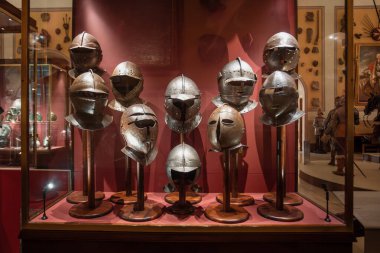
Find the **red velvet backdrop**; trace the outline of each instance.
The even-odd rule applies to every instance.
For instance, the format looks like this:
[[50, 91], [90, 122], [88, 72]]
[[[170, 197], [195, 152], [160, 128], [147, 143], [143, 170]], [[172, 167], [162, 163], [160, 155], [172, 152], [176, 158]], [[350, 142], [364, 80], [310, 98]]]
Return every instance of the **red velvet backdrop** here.
[[[182, 73], [195, 81], [202, 92], [202, 104], [201, 111], [203, 119], [199, 127], [185, 137], [185, 141], [196, 148], [203, 162], [201, 177], [198, 182], [206, 192], [222, 192], [222, 170], [220, 164], [220, 154], [207, 151], [210, 147], [207, 137], [207, 119], [215, 107], [210, 100], [218, 94], [216, 75], [226, 63], [238, 57], [249, 63], [259, 76], [252, 99], [258, 100], [258, 92], [262, 86], [261, 69], [263, 65], [262, 53], [266, 40], [275, 33], [282, 31], [295, 33], [295, 0], [269, 0], [263, 1], [245, 0], [221, 1], [222, 7], [215, 11], [206, 8], [202, 3], [216, 1], [182, 1], [179, 10], [179, 22], [170, 29], [178, 29], [178, 43], [168, 49], [178, 48], [178, 57], [174, 66], [170, 68], [159, 67], [153, 68], [142, 68], [145, 81], [141, 96], [155, 112], [159, 119], [158, 155], [154, 162], [145, 169], [145, 190], [150, 191], [161, 191], [167, 181], [165, 169], [166, 158], [171, 149], [179, 143], [178, 135], [169, 130], [164, 121], [165, 110], [163, 105], [165, 88], [171, 79]], [[98, 39], [103, 51], [103, 60], [100, 66], [107, 71], [103, 76], [109, 87], [109, 76], [117, 64], [123, 61], [130, 60], [131, 50], [129, 41], [157, 33], [157, 28], [167, 32], [167, 27], [157, 27], [157, 23], [162, 21], [159, 10], [149, 18], [129, 20], [128, 15], [134, 11], [138, 14], [141, 9], [134, 10], [135, 0], [115, 0], [111, 1], [101, 0], [74, 0], [74, 35], [84, 31], [91, 33]], [[244, 157], [244, 163], [239, 176], [240, 190], [248, 192], [265, 192], [274, 188], [275, 182], [275, 129], [260, 124], [259, 117], [263, 113], [259, 105], [255, 110], [245, 114], [246, 134], [244, 141], [249, 147]], [[107, 111], [114, 116], [114, 122], [106, 129], [96, 132], [95, 137], [96, 150], [95, 155], [97, 190], [114, 191], [123, 190], [124, 166], [124, 157], [120, 150], [124, 144], [119, 132], [120, 112]], [[228, 53], [214, 63], [202, 60], [198, 52], [199, 38], [205, 34], [214, 34], [224, 38]], [[288, 190], [295, 190], [295, 167], [296, 163], [295, 144], [295, 124], [288, 126], [287, 142], [287, 178]], [[80, 133], [76, 128], [75, 133], [75, 189], [81, 188], [81, 148]], [[146, 39], [142, 46], [150, 47], [158, 38]], [[210, 59], [214, 57], [212, 49], [214, 45], [206, 43]], [[130, 27], [136, 25], [136, 30]], [[109, 99], [114, 99], [112, 93]]]

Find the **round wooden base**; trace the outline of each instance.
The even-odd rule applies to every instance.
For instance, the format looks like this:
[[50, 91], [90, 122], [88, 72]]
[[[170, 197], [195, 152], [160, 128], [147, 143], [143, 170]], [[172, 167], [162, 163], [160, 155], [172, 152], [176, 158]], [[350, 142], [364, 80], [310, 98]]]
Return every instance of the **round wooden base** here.
[[[301, 205], [303, 202], [303, 200], [298, 194], [294, 193], [286, 193], [286, 196], [285, 196], [283, 201], [284, 205], [290, 205], [294, 206]], [[268, 202], [270, 203], [274, 203], [276, 200], [276, 194], [275, 192], [271, 192], [263, 195], [263, 199]]]
[[[255, 202], [254, 198], [251, 196], [244, 194], [242, 194], [238, 193], [238, 198], [233, 198], [231, 193], [230, 195], [230, 204], [236, 205], [239, 206], [244, 206], [253, 205]], [[219, 203], [223, 203], [223, 194], [218, 194], [216, 198], [216, 199]]]
[[106, 215], [112, 211], [113, 207], [112, 203], [111, 203], [107, 201], [98, 201], [95, 208], [90, 208], [89, 209], [87, 201], [86, 203], [80, 203], [76, 204], [70, 208], [69, 212], [70, 216], [77, 218], [89, 219], [94, 218], [100, 217]]
[[[114, 194], [110, 197], [110, 201], [116, 204], [124, 205], [129, 204], [133, 204], [137, 202], [137, 193], [136, 191], [132, 191], [132, 195], [128, 196], [127, 196], [125, 191], [121, 191]], [[144, 200], [148, 199], [147, 198], [147, 194], [144, 195]]]
[[122, 208], [119, 213], [119, 217], [125, 220], [135, 222], [140, 222], [149, 221], [157, 218], [161, 216], [163, 211], [162, 210], [163, 206], [156, 202], [151, 200], [148, 200], [144, 202], [144, 210], [142, 211], [135, 211], [134, 209], [134, 205], [127, 205]]
[[[193, 205], [196, 204], [200, 203], [202, 200], [202, 196], [194, 192], [186, 192], [186, 201]], [[175, 203], [179, 200], [179, 196], [178, 192], [173, 192], [168, 194], [164, 197], [166, 202], [170, 204], [174, 204]]]
[[221, 204], [217, 203], [212, 203], [206, 208], [205, 212], [205, 216], [209, 219], [216, 222], [223, 223], [231, 224], [236, 223], [240, 223], [246, 221], [249, 217], [249, 213], [242, 207], [234, 205], [231, 205], [231, 210], [227, 212], [223, 211], [223, 207]]
[[[68, 197], [67, 195], [66, 201], [69, 203], [73, 204], [84, 203], [88, 201], [88, 196], [84, 196], [82, 191], [73, 191]], [[99, 191], [97, 192], [95, 192], [95, 199], [96, 201], [100, 201], [104, 199], [105, 196], [103, 192]]]
[[167, 212], [176, 215], [190, 215], [194, 213], [195, 209], [195, 208], [190, 202], [186, 201], [186, 203], [181, 205], [179, 202], [174, 203], [173, 205], [167, 208]]
[[302, 220], [304, 216], [302, 211], [295, 207], [291, 206], [284, 205], [282, 210], [277, 210], [274, 204], [272, 203], [266, 203], [261, 205], [257, 208], [257, 212], [262, 216], [268, 219], [285, 222], [290, 222]]

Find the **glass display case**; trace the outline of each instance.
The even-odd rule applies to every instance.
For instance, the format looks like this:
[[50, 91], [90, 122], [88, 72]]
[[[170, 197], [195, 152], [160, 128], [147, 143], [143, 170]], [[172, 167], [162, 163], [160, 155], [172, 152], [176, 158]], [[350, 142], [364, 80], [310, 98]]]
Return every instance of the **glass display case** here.
[[[114, 1], [112, 5], [102, 1], [82, 0], [58, 8], [46, 2], [39, 14], [52, 17], [62, 16], [64, 34], [54, 34], [56, 43], [63, 41], [67, 55], [71, 57], [71, 69], [54, 69], [53, 65], [37, 63], [29, 40], [23, 39], [22, 67], [30, 69], [22, 71], [22, 113], [34, 116], [21, 119], [23, 180], [22, 245], [25, 252], [32, 249], [47, 253], [53, 247], [64, 251], [81, 249], [86, 252], [113, 251], [117, 252], [150, 251], [165, 247], [169, 250], [180, 249], [185, 252], [227, 251], [236, 250], [244, 252], [247, 247], [263, 251], [301, 252], [306, 248], [311, 252], [351, 252], [353, 236], [353, 195], [354, 129], [353, 48], [353, 1], [282, 1], [185, 1], [177, 0], [149, 1]], [[36, 181], [29, 176], [34, 164], [55, 170], [49, 160], [51, 152], [43, 159], [38, 158], [40, 150], [53, 152], [55, 147], [72, 147], [59, 168], [63, 174], [55, 177], [53, 186], [50, 179], [41, 179], [43, 198], [55, 192], [60, 192], [38, 212], [31, 205], [30, 187]], [[63, 96], [54, 90], [58, 81], [43, 78], [45, 72], [51, 77], [67, 70], [70, 76]], [[32, 12], [34, 1], [23, 0], [23, 10]], [[332, 123], [326, 122], [326, 116], [333, 108], [335, 113], [331, 114]], [[49, 139], [47, 148], [42, 149], [44, 137]], [[330, 162], [330, 147], [337, 151]], [[25, 34], [29, 23], [23, 22]], [[60, 183], [67, 191], [56, 188]], [[37, 135], [42, 147], [37, 148]], [[71, 107], [66, 106], [69, 96]]]
[[[34, 64], [28, 64], [28, 71], [31, 77], [28, 87], [30, 94], [29, 100], [31, 109], [28, 121], [30, 126], [26, 128], [30, 133], [30, 142], [37, 145], [30, 145], [31, 160], [29, 174], [31, 181], [29, 192], [30, 196], [30, 215], [37, 215], [43, 207], [42, 190], [46, 182], [58, 177], [57, 191], [49, 193], [47, 197], [47, 203], [53, 202], [69, 188], [72, 167], [70, 157], [71, 133], [64, 119], [69, 109], [66, 89], [68, 89], [67, 68], [69, 62], [68, 58], [56, 52], [49, 52], [45, 50], [30, 50], [31, 59], [35, 59]], [[22, 120], [21, 63], [21, 10], [5, 0], [0, 5], [0, 115], [0, 179], [1, 190], [0, 198], [2, 231], [0, 233], [0, 252], [19, 252], [19, 241], [18, 241], [21, 201], [20, 195], [21, 183], [21, 162], [22, 158], [21, 141]], [[29, 28], [31, 33], [36, 34], [38, 28], [36, 19], [29, 17]], [[59, 98], [52, 101], [52, 95]]]
[[[61, 101], [56, 99], [53, 103], [51, 97], [65, 93], [67, 83], [66, 79], [67, 71], [53, 64], [37, 64], [37, 76], [38, 83], [35, 87], [30, 85], [31, 100], [36, 99], [35, 107], [31, 107], [35, 113], [31, 112], [30, 118], [31, 128], [31, 146], [36, 157], [34, 163], [38, 168], [49, 167], [60, 168], [64, 169], [68, 167], [67, 160], [63, 155], [61, 161], [57, 160], [55, 165], [50, 164], [49, 159], [55, 159], [55, 154], [64, 150], [68, 144], [68, 140], [64, 118], [67, 108], [59, 108], [67, 104], [65, 96], [61, 97]], [[20, 90], [21, 86], [20, 79], [21, 67], [20, 63], [7, 64], [0, 64], [0, 68], [2, 79], [2, 94], [4, 94], [2, 101], [2, 107], [4, 110], [4, 117], [2, 125], [4, 128], [9, 129], [9, 135], [4, 138], [1, 149], [1, 155], [5, 165], [20, 165], [21, 135], [21, 102], [20, 98], [21, 94]], [[30, 73], [33, 78], [33, 66], [30, 66]]]

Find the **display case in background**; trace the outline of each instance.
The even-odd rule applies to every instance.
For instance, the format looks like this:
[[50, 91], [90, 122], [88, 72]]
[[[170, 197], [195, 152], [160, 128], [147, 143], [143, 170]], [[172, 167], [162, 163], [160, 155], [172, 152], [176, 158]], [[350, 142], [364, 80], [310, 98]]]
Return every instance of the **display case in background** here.
[[[62, 192], [67, 191], [71, 176], [70, 167], [71, 160], [68, 155], [70, 152], [71, 139], [69, 127], [64, 118], [68, 111], [68, 97], [65, 95], [68, 88], [66, 65], [64, 69], [52, 64], [40, 64], [36, 63], [37, 83], [36, 87], [33, 84], [29, 86], [31, 96], [29, 101], [36, 101], [31, 107], [29, 124], [30, 138], [30, 150], [32, 155], [31, 184], [30, 192], [33, 205], [36, 210], [32, 211], [38, 213], [42, 206], [42, 196], [41, 191], [47, 183], [53, 180], [64, 184], [58, 188]], [[9, 135], [5, 136], [4, 143], [0, 149], [1, 167], [5, 169], [15, 169], [19, 168], [21, 161], [21, 76], [21, 64], [9, 64], [0, 64], [1, 78], [3, 84], [1, 88], [1, 94], [3, 94], [2, 103], [5, 113], [2, 123], [2, 129], [9, 128]], [[33, 78], [34, 70], [33, 65], [30, 65], [30, 74]], [[12, 62], [21, 62], [18, 58]], [[10, 62], [10, 60], [4, 60]]]
[[[65, 95], [67, 88], [67, 71], [53, 64], [37, 64], [37, 76], [38, 83], [36, 87], [30, 86], [30, 95], [35, 90], [36, 108], [32, 107], [36, 112], [31, 112], [31, 117], [30, 121], [31, 125], [31, 138], [33, 139], [34, 127], [36, 130], [36, 137], [30, 143], [36, 142], [35, 146], [31, 145], [35, 150], [37, 155], [35, 163], [38, 168], [51, 167], [58, 168], [68, 168], [66, 157], [62, 156], [59, 158], [54, 155], [63, 151], [69, 143], [64, 119], [67, 109], [67, 99]], [[6, 128], [10, 128], [9, 136], [3, 141], [1, 149], [1, 159], [4, 165], [20, 165], [21, 133], [21, 109], [20, 104], [21, 88], [20, 84], [21, 64], [0, 64], [1, 79], [3, 84], [1, 94], [3, 94], [2, 99], [2, 107], [5, 111], [4, 115], [3, 124]], [[33, 77], [33, 65], [30, 66], [30, 73]], [[51, 164], [50, 159], [56, 159], [55, 164]], [[35, 121], [33, 115], [37, 116]], [[52, 100], [52, 96], [57, 98]], [[41, 156], [39, 160], [37, 156]]]
[[[37, 213], [30, 203], [32, 196], [29, 189], [35, 181], [30, 176], [38, 149], [34, 149], [30, 156], [23, 155], [23, 200], [22, 247], [25, 252], [48, 252], [53, 248], [58, 252], [74, 251], [93, 252], [112, 251], [116, 252], [149, 251], [159, 250], [193, 252], [265, 251], [300, 252], [306, 249], [311, 252], [351, 252], [353, 235], [352, 224], [352, 150], [349, 142], [342, 144], [347, 146], [345, 176], [338, 177], [343, 183], [339, 189], [345, 201], [334, 198], [335, 211], [330, 213], [330, 222], [326, 218], [326, 189], [329, 193], [331, 188], [322, 186], [322, 182], [307, 185], [299, 179], [300, 164], [304, 164], [304, 154], [310, 155], [310, 145], [298, 144], [297, 136], [305, 140], [304, 134], [310, 135], [310, 119], [317, 109], [326, 110], [332, 105], [331, 96], [325, 96], [327, 87], [325, 77], [328, 73], [334, 75], [324, 64], [334, 42], [326, 42], [328, 34], [322, 29], [320, 24], [329, 25], [323, 12], [323, 3], [316, 4], [318, 8], [307, 10], [296, 1], [271, 0], [264, 3], [256, 1], [190, 1], [168, 0], [158, 3], [154, 1], [114, 1], [112, 5], [100, 1], [82, 0], [73, 2], [72, 10], [67, 10], [74, 22], [72, 38], [84, 31], [94, 36], [101, 46], [103, 58], [99, 68], [91, 72], [92, 80], [99, 80], [95, 74], [99, 74], [104, 80], [110, 94], [108, 100], [112, 101], [110, 78], [116, 65], [124, 61], [132, 61], [141, 67], [144, 79], [144, 87], [141, 98], [155, 113], [159, 127], [157, 142], [158, 153], [156, 159], [144, 169], [144, 186], [149, 200], [159, 203], [163, 208], [164, 214], [160, 218], [145, 222], [132, 222], [121, 219], [118, 214], [122, 207], [119, 203], [113, 204], [113, 211], [100, 217], [89, 219], [77, 218], [71, 211], [73, 206], [65, 197], [77, 191], [84, 191], [86, 186], [85, 167], [94, 160], [94, 190], [105, 192], [104, 202], [109, 203], [109, 198], [116, 192], [125, 190], [125, 156], [121, 151], [124, 145], [120, 131], [121, 113], [107, 109], [105, 113], [113, 116], [113, 122], [104, 129], [93, 131], [92, 135], [80, 128], [71, 128], [74, 137], [73, 154], [67, 161], [74, 161], [73, 172], [69, 166], [59, 171], [68, 176], [57, 176], [55, 180], [68, 190], [58, 194], [47, 206], [47, 211]], [[207, 119], [216, 107], [211, 101], [218, 93], [216, 76], [225, 64], [239, 57], [250, 65], [258, 77], [252, 99], [259, 101], [259, 91], [269, 73], [264, 67], [263, 54], [264, 47], [269, 37], [278, 32], [287, 32], [296, 36], [298, 31], [299, 46], [302, 52], [309, 46], [308, 58], [302, 57], [298, 71], [303, 77], [298, 79], [299, 107], [308, 113], [305, 120], [298, 124], [293, 123], [284, 128], [287, 140], [285, 161], [286, 191], [303, 200], [297, 207], [303, 214], [303, 219], [291, 222], [275, 221], [261, 216], [258, 212], [258, 207], [264, 204], [263, 193], [276, 191], [276, 139], [278, 132], [274, 127], [263, 125], [260, 119], [263, 110], [258, 106], [254, 111], [244, 114], [245, 132], [242, 142], [249, 147], [241, 153], [242, 159], [238, 180], [239, 191], [254, 196], [255, 204], [245, 207], [249, 215], [248, 221], [236, 224], [222, 224], [208, 219], [202, 214], [209, 204], [213, 203], [217, 194], [223, 190], [222, 155], [214, 152], [209, 152], [210, 146], [207, 139]], [[166, 212], [163, 187], [168, 181], [165, 169], [166, 159], [170, 151], [180, 140], [180, 135], [170, 130], [165, 124], [164, 94], [167, 84], [182, 73], [194, 80], [201, 92], [202, 105], [200, 109], [203, 119], [198, 128], [182, 136], [182, 140], [191, 145], [199, 155], [202, 166], [198, 182], [203, 200], [197, 206], [195, 215], [185, 217], [172, 215]], [[36, 98], [43, 87], [32, 90], [26, 88], [34, 76], [26, 69], [22, 74], [30, 81], [23, 84], [23, 97], [30, 111], [37, 112], [40, 100]], [[346, 75], [352, 75], [352, 54], [351, 34], [353, 21], [347, 17], [346, 24]], [[346, 78], [346, 115], [352, 114], [353, 91]], [[34, 143], [29, 132], [23, 129], [23, 150], [33, 147]], [[352, 1], [334, 1], [336, 5], [347, 9], [348, 17], [353, 5]], [[57, 103], [58, 108], [66, 103], [53, 96], [45, 113], [56, 110], [50, 104]], [[347, 140], [351, 138], [352, 120], [346, 120]], [[296, 24], [298, 19], [307, 17], [301, 34]], [[27, 11], [34, 1], [23, 0], [23, 6]], [[47, 195], [61, 190], [44, 188]], [[132, 175], [140, 174], [135, 172], [136, 164], [132, 161]], [[310, 38], [303, 38], [311, 29], [313, 33]], [[48, 8], [44, 11], [51, 14], [55, 7]], [[43, 179], [46, 188], [52, 180]], [[52, 164], [48, 164], [47, 170], [52, 169]], [[24, 56], [30, 56], [24, 48]], [[30, 44], [24, 39], [23, 46]], [[325, 172], [330, 174], [335, 167]], [[318, 159], [312, 158], [312, 165]], [[33, 142], [26, 145], [27, 139]]]
[[[31, 77], [28, 87], [31, 95], [28, 100], [31, 101], [27, 128], [30, 132], [30, 144], [29, 151], [32, 158], [29, 175], [31, 180], [29, 191], [30, 195], [30, 215], [37, 215], [43, 208], [43, 190], [47, 183], [54, 181], [57, 185], [56, 191], [49, 193], [47, 197], [48, 204], [57, 200], [59, 196], [64, 194], [70, 189], [72, 161], [70, 157], [71, 151], [71, 132], [69, 126], [64, 119], [68, 112], [69, 108], [67, 93], [68, 85], [67, 70], [70, 63], [67, 57], [58, 51], [46, 50], [42, 48], [33, 47], [29, 54], [33, 60], [32, 64], [28, 64], [28, 71]], [[1, 29], [0, 40], [0, 104], [2, 111], [0, 118], [0, 181], [1, 188], [0, 192], [1, 220], [2, 228], [0, 234], [0, 252], [19, 252], [19, 213], [21, 206], [20, 192], [21, 182], [21, 130], [22, 126], [21, 101], [21, 12], [17, 7], [6, 1], [1, 1], [0, 6], [0, 25]], [[30, 18], [31, 39], [36, 38], [39, 27], [41, 21]], [[39, 37], [40, 42], [44, 37]]]

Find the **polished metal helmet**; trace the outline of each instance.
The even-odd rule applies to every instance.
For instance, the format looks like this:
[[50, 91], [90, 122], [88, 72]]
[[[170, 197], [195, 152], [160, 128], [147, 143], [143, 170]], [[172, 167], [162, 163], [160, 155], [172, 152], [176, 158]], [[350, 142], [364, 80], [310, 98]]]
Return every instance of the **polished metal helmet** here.
[[21, 100], [22, 99], [18, 98], [14, 100], [11, 105], [9, 109], [10, 113], [15, 116], [19, 115], [21, 112]]
[[99, 65], [102, 60], [102, 51], [100, 45], [97, 40], [94, 36], [86, 32], [82, 32], [73, 39], [72, 43], [69, 48], [70, 54], [71, 59], [73, 66], [77, 73], [81, 73], [89, 70], [90, 69], [96, 69]]
[[270, 74], [271, 73], [277, 70], [284, 71], [289, 73], [294, 71], [298, 64], [299, 59], [300, 55], [300, 51], [299, 46], [297, 41], [291, 34], [284, 32], [279, 32], [268, 39], [265, 46], [263, 54], [263, 60]]
[[[112, 87], [112, 91], [115, 97], [116, 101], [122, 105], [122, 106], [127, 107], [132, 104], [141, 103], [139, 96], [143, 89], [143, 82], [144, 82], [142, 73], [139, 67], [132, 62], [126, 61], [125, 62], [119, 63], [114, 70], [110, 78], [111, 85]], [[113, 109], [117, 109], [114, 105]]]
[[173, 80], [171, 80], [168, 85], [165, 94], [165, 108], [167, 113], [165, 119], [165, 121], [169, 128], [177, 132], [182, 133], [186, 133], [192, 130], [198, 126], [201, 120], [201, 117], [199, 112], [201, 104], [201, 97], [200, 92], [197, 86], [194, 81], [187, 77], [183, 75], [175, 77]]
[[279, 126], [289, 124], [303, 116], [305, 112], [297, 111], [298, 93], [294, 79], [290, 75], [285, 72], [279, 71], [275, 71], [266, 79], [260, 91], [259, 95], [260, 103], [264, 112], [261, 118], [262, 123], [268, 125], [275, 126]]
[[158, 132], [158, 123], [157, 118], [155, 114], [151, 108], [143, 104], [134, 104], [127, 108], [123, 113], [121, 120], [121, 133], [125, 141], [126, 145], [122, 150], [122, 152], [144, 166], [150, 164], [155, 158], [157, 154], [157, 149], [156, 144]]
[[192, 185], [196, 181], [200, 174], [201, 166], [201, 162], [199, 157], [195, 149], [188, 144], [182, 143], [173, 148], [170, 152], [167, 159], [166, 166], [166, 170], [169, 181], [175, 185], [181, 184], [182, 178], [186, 186], [187, 185]]
[[68, 116], [66, 118], [71, 124], [85, 130], [96, 130], [108, 126], [112, 121], [112, 116], [103, 113], [108, 101], [108, 89], [101, 77], [91, 71], [82, 74], [77, 77], [72, 84], [69, 90], [69, 94], [71, 102], [74, 108], [75, 113]]
[[11, 133], [11, 129], [10, 125], [6, 124], [2, 124], [0, 127], [0, 147], [3, 148], [8, 146], [9, 144], [9, 138]]
[[241, 115], [237, 110], [230, 106], [226, 104], [214, 110], [210, 116], [208, 122], [208, 129], [207, 131], [209, 140], [213, 149], [213, 150], [220, 151], [224, 149], [230, 149], [240, 145], [241, 139], [243, 135], [244, 131], [244, 124], [243, 119]]
[[11, 122], [9, 121], [16, 122], [20, 121], [21, 111], [21, 100], [22, 99], [18, 98], [14, 100], [9, 108], [5, 117], [5, 122]]
[[242, 113], [247, 112], [255, 108], [257, 104], [256, 102], [249, 99], [253, 93], [254, 87], [257, 81], [257, 77], [250, 65], [246, 62], [238, 58], [228, 63], [227, 63], [219, 73], [217, 78], [218, 82], [219, 96], [213, 99], [213, 103], [218, 107], [225, 103], [226, 103], [233, 107]]

